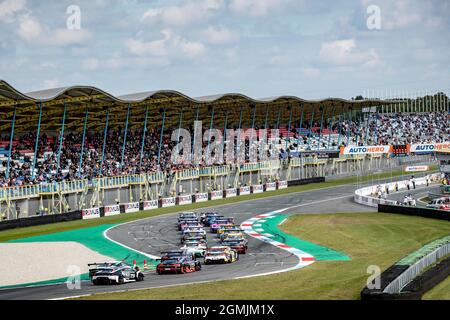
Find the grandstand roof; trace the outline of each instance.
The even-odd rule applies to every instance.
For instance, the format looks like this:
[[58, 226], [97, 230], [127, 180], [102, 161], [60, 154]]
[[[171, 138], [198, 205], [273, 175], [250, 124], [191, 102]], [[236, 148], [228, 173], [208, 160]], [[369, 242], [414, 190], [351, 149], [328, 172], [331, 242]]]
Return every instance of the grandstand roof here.
[[228, 127], [235, 125], [239, 121], [241, 109], [243, 113], [243, 127], [250, 125], [253, 114], [253, 107], [256, 107], [255, 120], [256, 125], [262, 126], [267, 115], [268, 123], [273, 124], [279, 120], [280, 125], [286, 125], [290, 117], [289, 107], [293, 108], [293, 123], [301, 118], [302, 110], [304, 120], [309, 121], [313, 115], [315, 120], [320, 120], [323, 111], [324, 119], [353, 110], [358, 110], [369, 107], [385, 105], [393, 103], [392, 101], [370, 100], [348, 100], [337, 98], [329, 98], [322, 100], [307, 100], [292, 96], [282, 96], [269, 98], [255, 99], [242, 94], [231, 93], [192, 98], [182, 93], [171, 90], [152, 91], [115, 96], [98, 88], [90, 86], [76, 86], [57, 88], [24, 93], [16, 89], [5, 81], [0, 80], [0, 132], [10, 129], [14, 108], [17, 107], [16, 126], [16, 133], [35, 129], [37, 125], [38, 111], [37, 104], [42, 103], [43, 107], [42, 127], [47, 130], [59, 130], [65, 103], [67, 107], [67, 114], [66, 129], [75, 131], [81, 130], [86, 110], [89, 110], [88, 125], [90, 129], [99, 129], [104, 127], [107, 110], [110, 110], [110, 126], [123, 127], [126, 117], [128, 106], [130, 106], [130, 128], [142, 127], [146, 107], [149, 107], [149, 127], [156, 126], [161, 123], [163, 110], [166, 109], [167, 120], [166, 127], [179, 125], [181, 110], [183, 110], [182, 125], [189, 125], [196, 117], [198, 109], [199, 119], [209, 125], [213, 109], [215, 111], [214, 126], [219, 128], [224, 125], [225, 113], [229, 112]]

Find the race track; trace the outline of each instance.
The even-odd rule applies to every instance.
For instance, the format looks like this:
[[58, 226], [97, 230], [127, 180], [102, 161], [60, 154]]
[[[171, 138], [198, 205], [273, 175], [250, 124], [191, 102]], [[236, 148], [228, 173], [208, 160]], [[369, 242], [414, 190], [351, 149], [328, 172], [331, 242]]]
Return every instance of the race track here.
[[[0, 299], [57, 299], [97, 293], [135, 289], [152, 288], [183, 284], [217, 280], [231, 279], [262, 274], [280, 272], [296, 265], [299, 260], [288, 252], [250, 237], [248, 253], [240, 256], [239, 261], [233, 264], [223, 265], [203, 265], [201, 272], [177, 275], [158, 275], [153, 272], [146, 274], [145, 281], [138, 283], [130, 283], [119, 286], [94, 286], [89, 282], [81, 282], [81, 289], [69, 290], [65, 284], [0, 290]], [[279, 196], [253, 200], [215, 207], [213, 210], [228, 216], [233, 216], [239, 224], [244, 221], [259, 214], [287, 208], [286, 214], [299, 213], [305, 214], [316, 213], [365, 212], [376, 212], [375, 208], [366, 207], [353, 202], [353, 194], [357, 186], [353, 184]], [[172, 214], [149, 218], [120, 225], [108, 231], [107, 236], [113, 240], [139, 251], [158, 256], [161, 250], [178, 248], [180, 244], [180, 235], [176, 228], [177, 214]], [[209, 237], [208, 245], [214, 244], [215, 238]], [[371, 182], [358, 187], [373, 185]], [[197, 210], [201, 212], [209, 209]]]

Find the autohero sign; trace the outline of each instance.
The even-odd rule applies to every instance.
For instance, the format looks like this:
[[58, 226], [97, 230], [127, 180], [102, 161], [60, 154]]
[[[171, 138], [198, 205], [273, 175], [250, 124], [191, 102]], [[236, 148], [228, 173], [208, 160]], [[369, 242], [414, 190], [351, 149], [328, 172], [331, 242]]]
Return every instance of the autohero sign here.
[[169, 197], [171, 198], [162, 198], [161, 201], [161, 206], [164, 207], [168, 207], [175, 206], [176, 202], [176, 199], [173, 197]]
[[107, 216], [111, 216], [120, 214], [120, 206], [118, 205], [111, 205], [109, 206], [105, 206], [104, 209], [104, 215]]
[[254, 194], [258, 193], [262, 193], [263, 191], [263, 185], [253, 185], [252, 188], [252, 193]]
[[125, 213], [129, 213], [138, 212], [139, 210], [139, 202], [135, 202], [131, 203], [127, 203], [123, 204]]
[[200, 202], [204, 202], [208, 201], [208, 193], [199, 193], [195, 194], [195, 201], [196, 203]]
[[143, 204], [143, 208], [144, 210], [148, 210], [157, 209], [158, 207], [158, 200], [151, 200], [149, 201], [144, 201]]
[[423, 153], [439, 151], [446, 152], [450, 152], [450, 143], [437, 143], [433, 144], [412, 144], [410, 147], [410, 152], [417, 153]]
[[89, 219], [100, 218], [100, 209], [98, 208], [89, 208], [91, 209], [86, 209], [82, 210], [82, 219]]
[[361, 147], [342, 147], [341, 150], [341, 154], [346, 155], [350, 155], [369, 154], [388, 154], [390, 151], [391, 147], [389, 146], [363, 146]]
[[428, 171], [429, 167], [427, 166], [409, 166], [405, 168], [405, 172], [421, 172]]
[[183, 196], [179, 196], [178, 199], [178, 205], [180, 205], [191, 204], [192, 202], [192, 196], [190, 195], [185, 195]]

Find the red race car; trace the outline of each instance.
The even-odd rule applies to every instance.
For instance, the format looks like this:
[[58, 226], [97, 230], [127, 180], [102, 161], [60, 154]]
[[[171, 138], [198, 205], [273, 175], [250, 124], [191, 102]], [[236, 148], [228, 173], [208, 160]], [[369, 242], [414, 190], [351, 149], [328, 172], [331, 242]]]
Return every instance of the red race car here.
[[170, 259], [162, 261], [161, 263], [157, 265], [156, 271], [158, 274], [171, 273], [175, 273], [175, 274], [179, 273], [183, 274], [184, 273], [189, 273], [199, 271], [201, 270], [201, 266], [200, 261], [195, 260], [188, 256], [184, 256], [177, 259]]

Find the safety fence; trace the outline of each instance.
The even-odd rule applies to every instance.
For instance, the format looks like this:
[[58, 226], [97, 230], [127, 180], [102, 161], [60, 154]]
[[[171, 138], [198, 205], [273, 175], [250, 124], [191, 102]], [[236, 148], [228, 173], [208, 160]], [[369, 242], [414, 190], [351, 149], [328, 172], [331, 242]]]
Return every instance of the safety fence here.
[[[409, 283], [416, 277], [425, 269], [430, 266], [434, 264], [442, 258], [450, 254], [450, 236], [440, 241], [435, 242], [428, 245], [422, 248], [419, 252], [415, 253], [415, 256], [423, 256], [412, 264], [398, 277], [393, 281], [387, 285], [383, 292], [391, 294], [400, 293], [405, 286]], [[403, 259], [396, 264], [398, 265], [405, 265], [407, 262]]]
[[[174, 197], [168, 197], [145, 201], [125, 203], [120, 203], [98, 207], [88, 208], [66, 213], [46, 215], [46, 214], [39, 216], [1, 221], [0, 224], [0, 231], [14, 228], [44, 224], [81, 219], [92, 219], [116, 215], [156, 209], [161, 208], [186, 205], [191, 204], [252, 194], [260, 193], [280, 189], [284, 189], [288, 187], [288, 181], [280, 181], [268, 183], [261, 185], [257, 185], [241, 187], [237, 189], [233, 188], [213, 191], [206, 193], [199, 193]], [[319, 183], [324, 181], [323, 177], [311, 179], [303, 181], [291, 181], [290, 185], [299, 185], [309, 183]]]
[[11, 200], [34, 197], [37, 197], [42, 194], [59, 193], [72, 193], [84, 191], [88, 187], [96, 188], [96, 187], [104, 189], [111, 188], [115, 188], [132, 184], [156, 183], [165, 181], [165, 174], [161, 172], [156, 172], [156, 173], [137, 175], [116, 176], [112, 177], [99, 178], [91, 180], [78, 180], [47, 183], [42, 183], [38, 185], [31, 185], [7, 188], [0, 189], [0, 200], [7, 198]]

